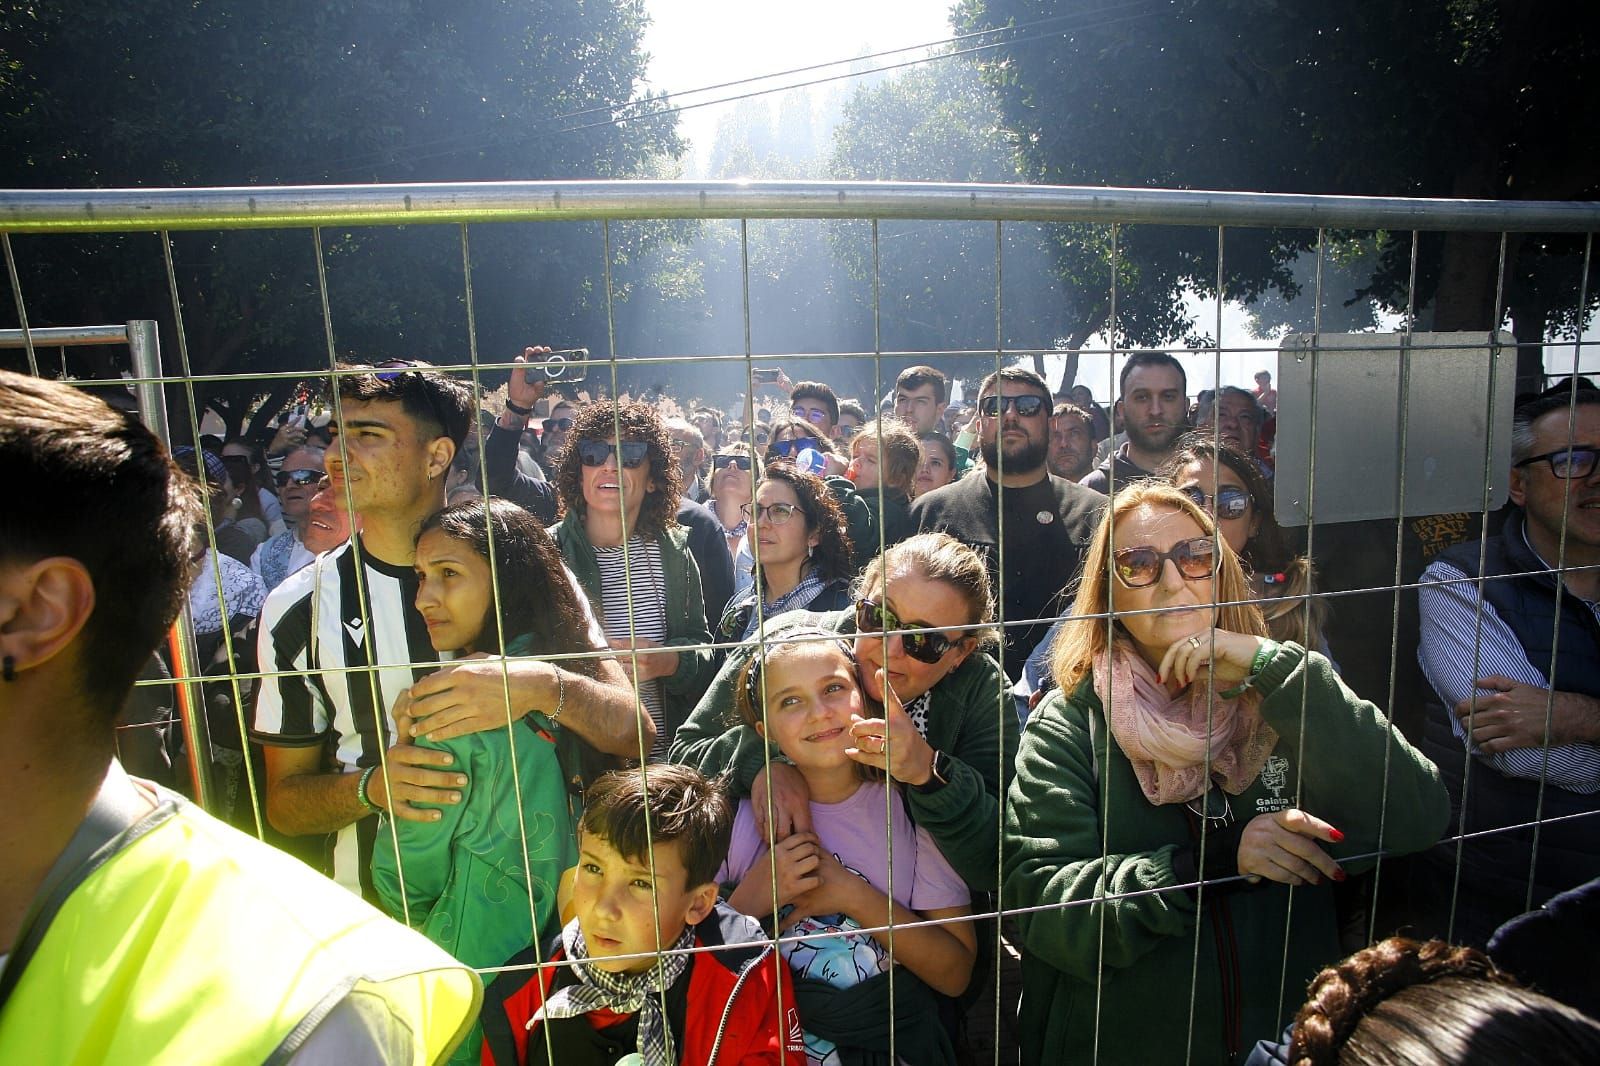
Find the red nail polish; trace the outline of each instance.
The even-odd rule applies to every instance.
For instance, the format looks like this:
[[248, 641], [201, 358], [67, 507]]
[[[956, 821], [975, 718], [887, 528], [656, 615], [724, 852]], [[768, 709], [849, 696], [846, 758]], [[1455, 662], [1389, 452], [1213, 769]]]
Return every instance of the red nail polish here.
[[1347, 880], [1347, 873], [1341, 868], [1335, 872], [1333, 876], [1334, 880], [1341, 883]]
[[1331, 842], [1338, 843], [1343, 841], [1345, 835], [1343, 832], [1335, 828], [1330, 831]]

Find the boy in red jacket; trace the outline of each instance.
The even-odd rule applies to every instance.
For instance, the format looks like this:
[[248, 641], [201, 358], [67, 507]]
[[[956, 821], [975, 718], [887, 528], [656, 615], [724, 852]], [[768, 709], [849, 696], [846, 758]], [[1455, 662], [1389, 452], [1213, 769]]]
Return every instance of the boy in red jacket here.
[[601, 1066], [636, 1060], [647, 1066], [734, 1066], [738, 1064], [805, 1064], [805, 1048], [787, 971], [758, 923], [719, 903], [714, 875], [728, 852], [734, 808], [722, 790], [690, 767], [655, 765], [606, 775], [588, 791], [579, 833], [580, 854], [571, 904], [576, 915], [547, 953], [531, 947], [513, 959], [485, 993], [483, 1063], [501, 1066]]

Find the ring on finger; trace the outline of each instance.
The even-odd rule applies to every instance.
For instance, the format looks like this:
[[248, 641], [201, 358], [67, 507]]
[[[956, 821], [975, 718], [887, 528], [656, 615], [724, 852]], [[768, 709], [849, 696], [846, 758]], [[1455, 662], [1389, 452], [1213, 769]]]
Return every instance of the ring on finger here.
[[1201, 645], [1201, 641], [1199, 635], [1194, 635], [1189, 638], [1189, 643], [1192, 648], [1198, 650]]

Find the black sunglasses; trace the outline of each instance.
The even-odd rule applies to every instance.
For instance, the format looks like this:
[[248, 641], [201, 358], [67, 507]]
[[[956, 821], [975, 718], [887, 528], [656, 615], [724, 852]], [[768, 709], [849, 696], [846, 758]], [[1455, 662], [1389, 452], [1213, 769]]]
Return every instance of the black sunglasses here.
[[1038, 416], [1044, 408], [1046, 401], [1041, 397], [1032, 393], [1014, 396], [1002, 396], [994, 394], [983, 397], [979, 402], [980, 413], [987, 417], [994, 417], [1000, 414], [1008, 407], [1013, 407], [1019, 417], [1029, 418]]
[[1227, 485], [1219, 489], [1215, 496], [1208, 495], [1197, 486], [1188, 486], [1179, 490], [1197, 505], [1222, 519], [1237, 519], [1243, 516], [1250, 506], [1251, 500], [1249, 495], [1245, 490]]
[[298, 486], [306, 486], [318, 483], [324, 476], [322, 471], [311, 469], [302, 469], [291, 471], [280, 471], [275, 474], [278, 487], [285, 487], [292, 483]]
[[731, 455], [717, 455], [713, 457], [713, 468], [719, 471], [732, 465], [742, 471], [749, 471], [752, 467], [752, 459], [749, 455], [735, 454]]
[[554, 429], [563, 431], [570, 430], [575, 422], [572, 418], [561, 417], [563, 418], [546, 419], [543, 424], [544, 430]]
[[[920, 662], [931, 665], [937, 663], [949, 649], [960, 642], [936, 632], [905, 632], [900, 634], [903, 649], [908, 656]], [[871, 599], [863, 599], [857, 602], [855, 618], [858, 633], [874, 633], [921, 627], [904, 625], [889, 608]]]
[[1522, 468], [1541, 461], [1549, 461], [1552, 476], [1563, 479], [1580, 479], [1589, 477], [1595, 470], [1597, 452], [1600, 452], [1595, 446], [1579, 445], [1528, 458], [1514, 464], [1514, 468]]
[[393, 359], [378, 364], [374, 369], [374, 375], [378, 380], [386, 383], [401, 382], [410, 385], [408, 378], [414, 378], [417, 384], [422, 384], [421, 395], [429, 410], [431, 416], [443, 434], [448, 433], [449, 423], [441, 409], [433, 388], [425, 383], [423, 371], [433, 369], [428, 365], [414, 360]]
[[807, 448], [819, 449], [819, 439], [808, 437], [799, 437], [773, 442], [769, 446], [768, 457], [790, 457]]
[[1166, 552], [1160, 552], [1151, 546], [1130, 547], [1114, 551], [1115, 572], [1123, 584], [1129, 588], [1142, 588], [1155, 584], [1160, 576], [1166, 560], [1171, 559], [1181, 576], [1188, 580], [1201, 580], [1212, 576], [1215, 546], [1210, 537], [1198, 537], [1180, 542]]
[[613, 454], [618, 455], [622, 468], [635, 469], [645, 462], [648, 456], [648, 444], [643, 442], [622, 442], [620, 447], [608, 441], [584, 440], [578, 442], [578, 453], [582, 465], [588, 467], [599, 467], [604, 465]]

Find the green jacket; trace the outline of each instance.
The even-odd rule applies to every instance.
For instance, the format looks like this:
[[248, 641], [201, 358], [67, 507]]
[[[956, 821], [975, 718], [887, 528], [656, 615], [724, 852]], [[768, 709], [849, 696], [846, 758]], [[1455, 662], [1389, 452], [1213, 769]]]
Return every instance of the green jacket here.
[[[991, 656], [977, 651], [933, 688], [927, 718], [927, 741], [951, 758], [949, 784], [929, 794], [903, 788], [912, 819], [933, 837], [943, 855], [975, 891], [998, 888], [997, 855], [1001, 799], [1012, 774], [1018, 739], [1015, 713], [1004, 676]], [[735, 647], [688, 720], [681, 726], [669, 752], [670, 761], [692, 765], [709, 775], [731, 770], [733, 791], [746, 797], [757, 774], [779, 751], [764, 744], [752, 728], [735, 722], [734, 689], [736, 674], [749, 655], [748, 648]], [[787, 612], [766, 626], [769, 638], [796, 627], [816, 627], [847, 634], [855, 633], [853, 609], [820, 614], [807, 611]]]
[[[1205, 891], [1203, 908], [1181, 871], [1195, 839], [1185, 804], [1153, 805], [1144, 797], [1128, 761], [1111, 737], [1100, 702], [1087, 680], [1069, 695], [1056, 690], [1029, 716], [1006, 804], [1002, 899], [1007, 908], [1053, 907], [1014, 916], [1021, 933], [1024, 993], [1018, 1017], [1024, 1065], [1080, 1061], [1097, 1045], [1101, 1064], [1185, 1062], [1193, 998], [1193, 1063], [1221, 1063], [1236, 1060], [1257, 1038], [1279, 1034], [1317, 969], [1340, 959], [1330, 885], [1294, 889], [1268, 881], [1252, 887], [1236, 880]], [[1381, 848], [1401, 853], [1425, 849], [1439, 838], [1449, 818], [1448, 800], [1435, 767], [1395, 731], [1375, 706], [1345, 689], [1325, 657], [1285, 643], [1259, 676], [1262, 715], [1281, 737], [1259, 779], [1229, 802], [1240, 826], [1258, 814], [1298, 805], [1344, 832], [1343, 842], [1326, 848], [1352, 874], [1372, 866], [1374, 860], [1351, 858]], [[1096, 903], [1103, 886], [1122, 898], [1108, 906]]]
[[[667, 646], [681, 646], [676, 671], [663, 679], [663, 709], [668, 741], [701, 696], [715, 669], [715, 660], [703, 607], [703, 597], [699, 570], [687, 546], [687, 530], [673, 524], [661, 534], [660, 543], [666, 598]], [[570, 511], [550, 532], [597, 613], [603, 601], [598, 564], [581, 520]]]

